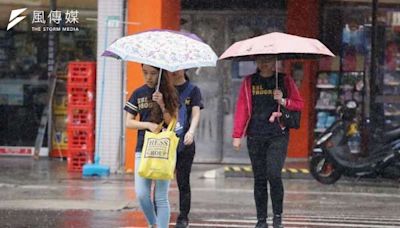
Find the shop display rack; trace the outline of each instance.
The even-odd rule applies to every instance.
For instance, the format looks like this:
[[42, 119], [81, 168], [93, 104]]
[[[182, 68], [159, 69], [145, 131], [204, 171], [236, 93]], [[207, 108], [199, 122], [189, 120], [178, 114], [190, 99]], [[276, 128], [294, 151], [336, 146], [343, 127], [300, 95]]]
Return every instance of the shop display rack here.
[[[379, 64], [379, 71], [383, 77], [380, 77], [380, 93], [377, 98], [377, 102], [382, 104], [383, 109], [384, 121], [384, 126], [386, 130], [392, 129], [400, 126], [400, 31], [398, 26], [394, 26], [391, 20], [387, 20], [384, 27], [384, 37], [382, 46], [384, 49], [384, 54], [382, 57], [384, 64]], [[392, 14], [388, 11], [388, 15]]]
[[361, 112], [362, 94], [360, 90], [363, 86], [363, 82], [364, 72], [360, 71], [343, 72], [337, 71], [319, 71], [317, 78], [317, 84], [318, 94], [315, 107], [316, 113], [316, 123], [314, 132], [318, 134], [323, 132], [333, 124], [337, 117], [337, 110], [338, 106], [344, 104], [348, 100], [356, 100], [359, 108]]

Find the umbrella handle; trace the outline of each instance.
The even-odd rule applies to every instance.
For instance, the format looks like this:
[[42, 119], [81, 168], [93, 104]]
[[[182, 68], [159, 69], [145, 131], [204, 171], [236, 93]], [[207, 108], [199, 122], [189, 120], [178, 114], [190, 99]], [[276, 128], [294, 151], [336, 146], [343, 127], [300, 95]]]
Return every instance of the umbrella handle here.
[[276, 89], [278, 89], [278, 57], [276, 57], [275, 62], [275, 81]]
[[[278, 90], [279, 89], [278, 84], [278, 57], [276, 57], [275, 62], [275, 84], [276, 88], [274, 89]], [[280, 103], [278, 103], [278, 110], [276, 111], [280, 112]]]
[[159, 92], [160, 85], [162, 73], [162, 68], [160, 68], [159, 74], [158, 81], [156, 89], [156, 92]]
[[[276, 90], [278, 90], [279, 89], [278, 84], [278, 58], [276, 55], [275, 64], [275, 80]], [[280, 112], [280, 104], [278, 101], [278, 108], [277, 112]], [[279, 120], [279, 116], [278, 118], [278, 122], [280, 122]]]

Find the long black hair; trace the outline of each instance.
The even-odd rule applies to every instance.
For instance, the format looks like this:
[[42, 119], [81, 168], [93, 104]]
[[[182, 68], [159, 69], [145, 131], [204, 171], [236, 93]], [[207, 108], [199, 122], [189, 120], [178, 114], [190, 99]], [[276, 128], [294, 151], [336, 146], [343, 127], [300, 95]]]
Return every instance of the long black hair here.
[[[178, 107], [179, 109], [179, 101], [178, 94], [172, 82], [168, 76], [166, 71], [164, 69], [161, 75], [160, 86], [159, 90], [163, 95], [163, 99], [165, 106], [166, 112], [168, 112], [171, 116], [176, 118]], [[151, 112], [150, 121], [156, 123], [161, 123], [163, 120], [163, 114], [160, 106], [155, 102], [154, 101], [152, 107]], [[156, 69], [161, 70], [163, 69], [156, 68]]]

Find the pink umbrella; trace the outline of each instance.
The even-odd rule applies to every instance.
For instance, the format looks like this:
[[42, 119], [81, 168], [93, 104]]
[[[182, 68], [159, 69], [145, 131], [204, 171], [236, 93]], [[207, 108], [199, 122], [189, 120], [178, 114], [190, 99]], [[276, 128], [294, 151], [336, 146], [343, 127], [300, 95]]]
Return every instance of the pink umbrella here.
[[[323, 56], [329, 56], [334, 57], [335, 55], [323, 44], [318, 39], [307, 38], [299, 36], [276, 32], [271, 33], [244, 40], [236, 42], [227, 49], [218, 59], [224, 59], [237, 58], [242, 59], [253, 58], [258, 55], [270, 55], [276, 57], [276, 59], [300, 59], [313, 58]], [[278, 105], [278, 110], [272, 114], [269, 120], [270, 122], [274, 122], [275, 118], [279, 118], [282, 114], [280, 111], [280, 105]], [[275, 79], [276, 89], [278, 89], [278, 65], [276, 61]]]
[[299, 36], [276, 32], [271, 33], [244, 40], [236, 42], [227, 49], [218, 59], [224, 59], [238, 57], [252, 57], [256, 55], [272, 55], [277, 56], [278, 59], [309, 58], [318, 57], [324, 55], [334, 57], [335, 55], [323, 44], [318, 39], [307, 38]]

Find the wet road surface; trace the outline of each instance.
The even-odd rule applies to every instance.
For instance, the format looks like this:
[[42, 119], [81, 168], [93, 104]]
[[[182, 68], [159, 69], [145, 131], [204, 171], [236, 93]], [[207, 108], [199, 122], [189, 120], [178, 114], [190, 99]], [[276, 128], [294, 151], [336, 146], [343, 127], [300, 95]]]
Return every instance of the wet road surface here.
[[[107, 178], [81, 178], [80, 174], [70, 174], [64, 171], [65, 162], [57, 161], [43, 161], [35, 162], [30, 159], [0, 158], [0, 227], [146, 227], [146, 223], [136, 201], [132, 175], [113, 175]], [[377, 179], [357, 181], [353, 179], [342, 179], [334, 185], [322, 185], [311, 179], [285, 179], [284, 222], [285, 227], [400, 227], [400, 185], [398, 181]], [[255, 208], [253, 198], [253, 178], [226, 178], [206, 179], [200, 178], [204, 172], [215, 167], [206, 165], [194, 165], [192, 176], [192, 208], [190, 216], [190, 227], [255, 227]], [[175, 181], [171, 185], [170, 198], [172, 213], [170, 226], [173, 227], [178, 211], [178, 191]]]

